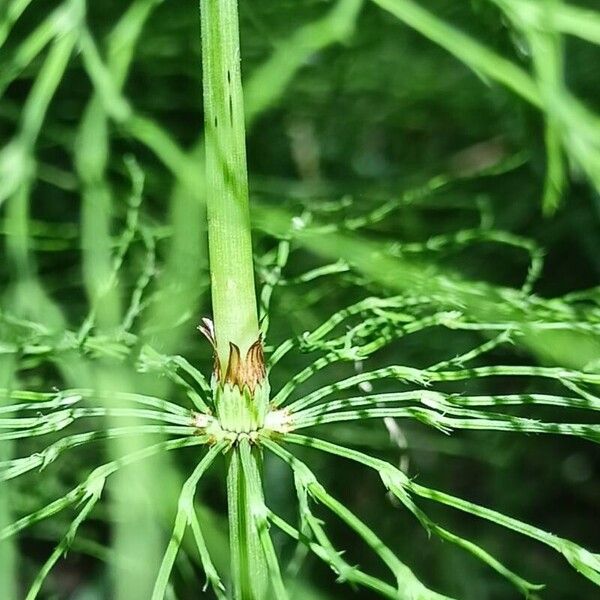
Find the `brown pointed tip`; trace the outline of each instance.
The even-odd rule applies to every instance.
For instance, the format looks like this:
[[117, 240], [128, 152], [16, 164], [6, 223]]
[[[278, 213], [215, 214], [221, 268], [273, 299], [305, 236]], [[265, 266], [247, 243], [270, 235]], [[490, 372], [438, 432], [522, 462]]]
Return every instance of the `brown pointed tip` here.
[[216, 338], [214, 324], [212, 320], [208, 318], [204, 317], [201, 324], [197, 328], [209, 341], [215, 348], [216, 345]]
[[237, 345], [230, 343], [230, 350], [227, 370], [224, 381], [226, 383], [237, 386], [240, 390], [247, 386], [252, 394], [258, 385], [266, 378], [266, 371], [264, 358], [262, 338], [260, 337], [249, 349], [244, 359], [242, 359], [240, 351]]
[[216, 379], [221, 381], [221, 368], [217, 353], [215, 328], [212, 320], [206, 317], [204, 317], [201, 324], [197, 328], [208, 340], [211, 344], [213, 348], [214, 365], [213, 368]]
[[229, 347], [229, 357], [227, 369], [225, 377], [225, 383], [228, 383], [232, 385], [236, 385], [241, 388], [243, 371], [240, 351], [237, 345], [230, 342]]

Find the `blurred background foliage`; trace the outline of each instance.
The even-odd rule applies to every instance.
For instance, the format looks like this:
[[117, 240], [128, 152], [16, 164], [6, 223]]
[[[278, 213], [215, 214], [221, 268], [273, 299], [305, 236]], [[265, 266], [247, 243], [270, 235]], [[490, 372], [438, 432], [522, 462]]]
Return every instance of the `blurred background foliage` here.
[[[286, 277], [332, 262], [340, 273], [310, 282], [279, 287], [273, 303], [270, 345], [315, 327], [335, 311], [369, 294], [422, 293], [439, 306], [524, 325], [513, 346], [492, 352], [487, 362], [540, 364], [600, 371], [600, 342], [594, 333], [572, 329], [540, 333], [526, 327], [557, 307], [552, 300], [570, 294], [582, 316], [598, 310], [600, 262], [600, 16], [596, 0], [573, 2], [522, 0], [420, 0], [432, 22], [409, 2], [344, 0], [240, 0], [242, 59], [248, 122], [248, 154], [259, 278], [277, 237], [292, 236], [294, 250]], [[146, 342], [164, 355], [179, 354], [208, 374], [211, 350], [195, 329], [202, 315], [210, 315], [204, 212], [201, 63], [197, 5], [193, 1], [123, 0], [5, 0], [0, 5], [0, 167], [1, 234], [0, 388], [42, 390], [93, 386], [106, 392], [134, 390], [185, 402], [185, 398], [138, 356]], [[414, 422], [390, 421], [331, 426], [326, 435], [367, 449], [402, 465], [409, 474], [598, 550], [599, 457], [592, 445], [577, 439], [470, 431], [447, 437]], [[51, 577], [43, 598], [147, 598], [174, 513], [178, 487], [197, 459], [192, 449], [129, 469], [110, 486], [106, 499]], [[322, 456], [314, 466], [321, 480], [374, 528], [433, 587], [461, 598], [477, 600], [513, 598], [517, 594], [484, 565], [427, 534], [383, 494], [376, 476], [350, 464]], [[531, 580], [548, 584], [543, 598], [592, 599], [597, 591], [548, 550], [496, 527], [431, 507], [432, 516], [481, 544]], [[65, 493], [96, 465], [145, 443], [120, 440], [81, 448], [46, 469], [0, 487], [0, 522], [7, 522]], [[26, 531], [16, 547], [3, 545], [0, 572], [2, 598], [18, 598], [68, 526], [70, 515], [62, 515]], [[450, 358], [482, 342], [478, 332], [433, 329], [395, 343], [369, 360], [371, 367], [393, 363], [419, 366]], [[214, 471], [203, 484], [199, 504], [218, 568], [228, 571], [223, 478]], [[307, 557], [301, 575], [290, 580], [300, 598], [370, 598], [370, 593], [336, 585], [328, 568]], [[294, 491], [288, 475], [276, 461], [265, 464], [267, 496], [280, 513], [293, 521]], [[177, 562], [176, 598], [196, 598], [204, 578], [192, 551]], [[340, 524], [330, 529], [349, 561], [377, 574], [381, 567]], [[529, 269], [529, 252], [544, 267], [530, 297], [519, 292]], [[1, 443], [2, 460], [36, 450], [36, 439]], [[305, 364], [298, 355], [272, 373], [276, 389]], [[437, 247], [431, 238], [473, 230], [473, 239]], [[498, 384], [478, 381], [454, 386], [458, 391], [498, 392]], [[508, 380], [504, 390], [523, 394], [541, 386]], [[489, 232], [509, 232], [518, 245], [496, 243]], [[290, 559], [291, 545], [274, 534], [283, 556]], [[335, 366], [337, 379], [356, 367]]]

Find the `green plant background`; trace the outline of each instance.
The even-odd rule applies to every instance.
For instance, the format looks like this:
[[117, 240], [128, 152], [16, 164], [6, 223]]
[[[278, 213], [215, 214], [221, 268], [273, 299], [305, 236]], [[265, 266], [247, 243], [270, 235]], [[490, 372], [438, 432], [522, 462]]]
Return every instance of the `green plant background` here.
[[[494, 350], [482, 363], [545, 365], [600, 372], [598, 321], [600, 254], [600, 15], [596, 3], [522, 0], [420, 1], [427, 14], [400, 0], [240, 1], [242, 68], [246, 99], [249, 173], [259, 285], [280, 236], [291, 235], [294, 250], [285, 274], [288, 281], [312, 268], [335, 264], [332, 275], [277, 288], [272, 305], [269, 345], [313, 329], [338, 310], [369, 295], [418, 294], [477, 319], [516, 324], [515, 344]], [[117, 390], [150, 393], [184, 405], [186, 396], [152, 368], [152, 357], [138, 358], [145, 342], [165, 355], [179, 354], [205, 373], [211, 372], [211, 347], [195, 330], [202, 316], [210, 314], [204, 207], [202, 81], [198, 14], [195, 2], [146, 0], [93, 2], [5, 0], [0, 6], [0, 168], [1, 236], [0, 388], [39, 390], [97, 387], [110, 399]], [[449, 437], [412, 420], [333, 424], [326, 435], [397, 463], [417, 478], [598, 550], [599, 458], [594, 444], [579, 438], [494, 432], [458, 432]], [[48, 580], [42, 598], [147, 598], [170, 531], [180, 484], [197, 463], [198, 452], [192, 448], [127, 469], [110, 484], [106, 497]], [[428, 534], [384, 494], [378, 477], [352, 463], [304, 451], [323, 484], [370, 525], [433, 588], [461, 599], [516, 598], [516, 592], [482, 563]], [[529, 580], [547, 584], [543, 598], [592, 599], [598, 590], [547, 549], [500, 528], [436, 506], [427, 507], [438, 522], [488, 549]], [[0, 525], [67, 493], [97, 464], [147, 445], [143, 438], [118, 439], [68, 453], [46, 469], [0, 485]], [[73, 518], [62, 514], [23, 533], [16, 544], [0, 546], [1, 598], [20, 598]], [[483, 342], [479, 332], [435, 328], [393, 343], [368, 360], [369, 369], [393, 363], [420, 367], [454, 357]], [[228, 565], [223, 476], [217, 468], [204, 478], [197, 504], [216, 566], [226, 574]], [[290, 586], [300, 598], [372, 598], [371, 593], [339, 585], [328, 567], [308, 557]], [[265, 489], [270, 506], [292, 523], [297, 502], [292, 479], [277, 460], [266, 460]], [[550, 300], [586, 290], [569, 304], [591, 324], [541, 332], [528, 326], [560, 306]], [[342, 523], [327, 529], [348, 562], [378, 575], [383, 569]], [[458, 382], [450, 391], [477, 393], [525, 393], [554, 390], [548, 384], [507, 380]], [[196, 598], [204, 580], [194, 552], [182, 553], [175, 569], [177, 599]], [[272, 372], [271, 385], [277, 390], [309, 361], [296, 353]], [[0, 443], [0, 461], [36, 452], [40, 442], [34, 438]], [[518, 294], [529, 269], [529, 254], [545, 263], [533, 291], [546, 302]], [[349, 363], [317, 376], [313, 387], [351, 375], [357, 366]], [[295, 550], [288, 539], [274, 532], [274, 544], [286, 563]], [[549, 421], [562, 419], [559, 408], [545, 407], [535, 414]], [[579, 422], [592, 422], [582, 410]]]

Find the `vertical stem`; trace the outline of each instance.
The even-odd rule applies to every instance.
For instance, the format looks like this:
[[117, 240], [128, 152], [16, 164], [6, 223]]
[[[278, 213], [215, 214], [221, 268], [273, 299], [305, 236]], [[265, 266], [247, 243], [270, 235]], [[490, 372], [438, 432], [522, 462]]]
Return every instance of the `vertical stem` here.
[[217, 352], [223, 371], [227, 366], [230, 342], [238, 346], [243, 357], [248, 349], [258, 338], [259, 332], [253, 268], [246, 159], [244, 114], [241, 78], [237, 0], [201, 0], [201, 13], [207, 176], [207, 205], [212, 297]]
[[[232, 354], [233, 378], [229, 381], [221, 381], [216, 390], [217, 414], [223, 427], [236, 431], [249, 431], [260, 426], [263, 417], [252, 416], [268, 405], [269, 388], [264, 376], [261, 351], [251, 351], [246, 365], [247, 352], [259, 338], [257, 302], [255, 290], [246, 158], [244, 111], [241, 78], [237, 0], [200, 0], [202, 37], [206, 153], [206, 169], [209, 252], [215, 341], [221, 374], [227, 371], [230, 354], [230, 344], [235, 344], [240, 352]], [[265, 557], [253, 525], [247, 478], [251, 475], [253, 487], [261, 487], [258, 450], [251, 451], [251, 459], [256, 462], [256, 470], [249, 475], [242, 468], [239, 446], [235, 445], [231, 453], [228, 467], [227, 486], [233, 595], [236, 600], [265, 600], [268, 596], [268, 583]], [[249, 444], [247, 438], [239, 444]], [[231, 412], [234, 418], [225, 418]]]
[[[247, 479], [248, 474], [244, 472], [240, 453], [241, 447], [237, 445], [229, 455], [227, 480], [230, 538], [230, 559], [233, 589], [233, 597], [237, 600], [265, 600], [269, 597], [266, 562], [257, 533], [252, 521], [251, 508], [248, 488], [250, 483]], [[250, 475], [258, 479], [254, 484], [262, 487], [258, 465], [259, 458], [257, 449], [252, 449], [252, 460], [256, 461], [257, 467], [255, 473]], [[240, 445], [248, 445], [248, 440], [241, 440]]]

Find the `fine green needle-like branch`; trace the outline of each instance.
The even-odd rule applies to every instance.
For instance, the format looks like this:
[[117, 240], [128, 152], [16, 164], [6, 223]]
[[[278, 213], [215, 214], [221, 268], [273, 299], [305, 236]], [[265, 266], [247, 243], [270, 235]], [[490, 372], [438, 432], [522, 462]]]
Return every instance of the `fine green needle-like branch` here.
[[390, 463], [373, 457], [361, 452], [331, 443], [320, 439], [291, 434], [285, 436], [287, 442], [319, 450], [357, 462], [378, 472], [384, 483], [395, 496], [413, 512], [411, 494], [426, 498], [492, 522], [538, 541], [552, 548], [564, 556], [569, 563], [583, 575], [600, 586], [600, 555], [592, 553], [575, 543], [493, 510], [445, 493], [418, 484]]
[[[341, 503], [330, 495], [318, 481], [307, 465], [289, 453], [279, 445], [269, 440], [264, 440], [264, 445], [283, 460], [293, 469], [299, 489], [304, 491], [317, 501], [324, 505], [340, 518], [362, 538], [390, 569], [395, 577], [399, 597], [414, 598], [420, 600], [451, 600], [447, 597], [430, 590], [421, 583], [407, 566], [403, 564], [372, 530], [358, 518]], [[304, 518], [308, 518], [311, 527], [316, 535], [320, 535], [321, 527], [313, 516], [306, 500], [301, 500], [300, 507]], [[340, 577], [345, 578], [345, 571], [340, 571]]]
[[[158, 573], [151, 600], [160, 600], [164, 598], [174, 564], [187, 527], [191, 527], [195, 520], [194, 497], [199, 481], [218, 455], [226, 448], [227, 442], [223, 440], [211, 447], [184, 484], [179, 498], [178, 507], [172, 534]], [[197, 529], [200, 538], [196, 538], [199, 543], [198, 549], [208, 580], [219, 598], [224, 598], [223, 585], [208, 553], [201, 531]]]

